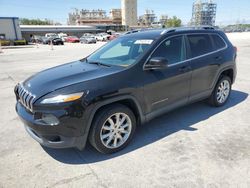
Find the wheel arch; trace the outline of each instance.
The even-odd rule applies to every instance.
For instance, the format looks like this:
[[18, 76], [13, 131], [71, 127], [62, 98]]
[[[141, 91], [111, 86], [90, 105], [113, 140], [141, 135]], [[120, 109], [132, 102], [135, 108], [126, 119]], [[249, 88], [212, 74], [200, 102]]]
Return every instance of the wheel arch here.
[[218, 74], [217, 75], [216, 79], [215, 79], [213, 84], [212, 86], [212, 90], [214, 89], [217, 83], [223, 75], [228, 76], [231, 80], [233, 84], [235, 79], [235, 73], [236, 75], [235, 70], [236, 69], [232, 66], [229, 66], [227, 67], [226, 67], [220, 70]]
[[142, 123], [146, 122], [146, 116], [143, 114], [142, 109], [139, 103], [136, 98], [130, 95], [124, 95], [126, 96], [121, 96], [105, 100], [100, 102], [95, 105], [91, 111], [87, 122], [86, 125], [82, 142], [78, 147], [78, 149], [82, 149], [85, 147], [91, 126], [96, 114], [102, 109], [109, 105], [116, 104], [120, 104], [125, 105], [132, 110], [133, 113], [135, 114], [137, 122], [142, 124]]
[[104, 108], [109, 105], [116, 104], [121, 104], [128, 107], [133, 112], [136, 117], [137, 123], [144, 123], [145, 121], [145, 117], [143, 113], [139, 103], [136, 98], [132, 96], [127, 96], [127, 95], [125, 96], [121, 96], [110, 99], [108, 99], [97, 104], [94, 108], [92, 112], [90, 125], [91, 125], [93, 120], [94, 120], [95, 116], [98, 112]]
[[228, 68], [230, 69], [227, 69], [222, 72], [221, 71], [220, 77], [223, 76], [228, 76], [231, 80], [232, 83], [234, 80], [234, 72], [232, 68]]

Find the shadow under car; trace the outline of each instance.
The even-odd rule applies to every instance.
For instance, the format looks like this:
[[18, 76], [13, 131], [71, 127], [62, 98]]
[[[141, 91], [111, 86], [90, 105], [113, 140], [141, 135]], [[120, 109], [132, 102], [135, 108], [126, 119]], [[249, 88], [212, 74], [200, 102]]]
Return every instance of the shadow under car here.
[[68, 164], [83, 164], [94, 163], [100, 161], [108, 160], [116, 157], [130, 152], [155, 142], [165, 137], [181, 130], [192, 131], [196, 131], [197, 129], [191, 126], [207, 119], [212, 116], [231, 108], [239, 104], [245, 100], [248, 96], [248, 94], [237, 90], [232, 90], [230, 97], [226, 104], [224, 106], [216, 108], [208, 105], [203, 102], [194, 103], [181, 108], [179, 108], [162, 116], [151, 121], [150, 122], [140, 126], [138, 126], [134, 137], [127, 147], [121, 151], [116, 153], [107, 155], [97, 152], [94, 148], [87, 144], [85, 149], [82, 151], [73, 148], [67, 149], [54, 149], [43, 147], [44, 150], [52, 157], [56, 160]]

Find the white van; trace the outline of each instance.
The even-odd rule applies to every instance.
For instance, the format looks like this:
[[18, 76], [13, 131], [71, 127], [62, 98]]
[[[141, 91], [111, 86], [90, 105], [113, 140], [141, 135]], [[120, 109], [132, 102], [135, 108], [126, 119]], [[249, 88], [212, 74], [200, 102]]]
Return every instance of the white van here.
[[50, 38], [58, 38], [59, 36], [55, 33], [47, 33], [46, 32], [45, 37]]
[[58, 34], [59, 38], [61, 38], [64, 42], [65, 40], [65, 39], [69, 36], [65, 33], [60, 33]]

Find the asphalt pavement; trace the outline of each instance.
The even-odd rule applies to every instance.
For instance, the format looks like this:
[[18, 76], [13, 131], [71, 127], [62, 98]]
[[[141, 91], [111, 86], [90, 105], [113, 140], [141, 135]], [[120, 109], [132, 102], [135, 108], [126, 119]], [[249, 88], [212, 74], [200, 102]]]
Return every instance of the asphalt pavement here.
[[178, 187], [203, 188], [229, 187], [250, 188], [250, 101], [249, 97], [250, 89], [250, 33], [233, 33], [228, 36], [239, 51], [237, 60], [238, 72], [236, 82], [233, 86], [232, 93], [228, 102], [224, 107], [214, 108], [203, 102], [196, 103], [176, 110], [151, 121], [144, 125], [138, 127], [134, 138], [128, 147], [120, 152], [110, 155], [104, 155], [96, 152], [89, 144], [83, 152], [75, 149], [50, 149], [42, 147], [27, 134], [15, 111], [15, 96], [13, 90], [16, 84], [39, 71], [58, 65], [83, 58], [104, 44], [100, 42], [96, 44], [67, 44], [63, 46], [54, 46], [53, 50], [47, 45], [31, 46], [27, 48], [4, 49], [0, 56], [0, 187], [26, 187], [84, 187], [88, 188], [105, 187], [131, 187], [135, 188], [146, 187]]

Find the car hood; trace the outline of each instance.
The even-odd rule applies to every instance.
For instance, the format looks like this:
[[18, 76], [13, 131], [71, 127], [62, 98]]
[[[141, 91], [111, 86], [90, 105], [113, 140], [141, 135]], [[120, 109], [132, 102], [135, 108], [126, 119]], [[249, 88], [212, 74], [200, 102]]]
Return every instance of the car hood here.
[[110, 75], [115, 73], [123, 69], [123, 68], [115, 66], [108, 67], [94, 64], [90, 64], [80, 61], [76, 61], [71, 63], [70, 63], [51, 68], [38, 73], [32, 76], [26, 80], [22, 83], [27, 90], [38, 98], [44, 95], [54, 91], [58, 89], [82, 82], [91, 80]]
[[52, 40], [57, 41], [62, 41], [62, 39], [60, 38], [55, 38]]

